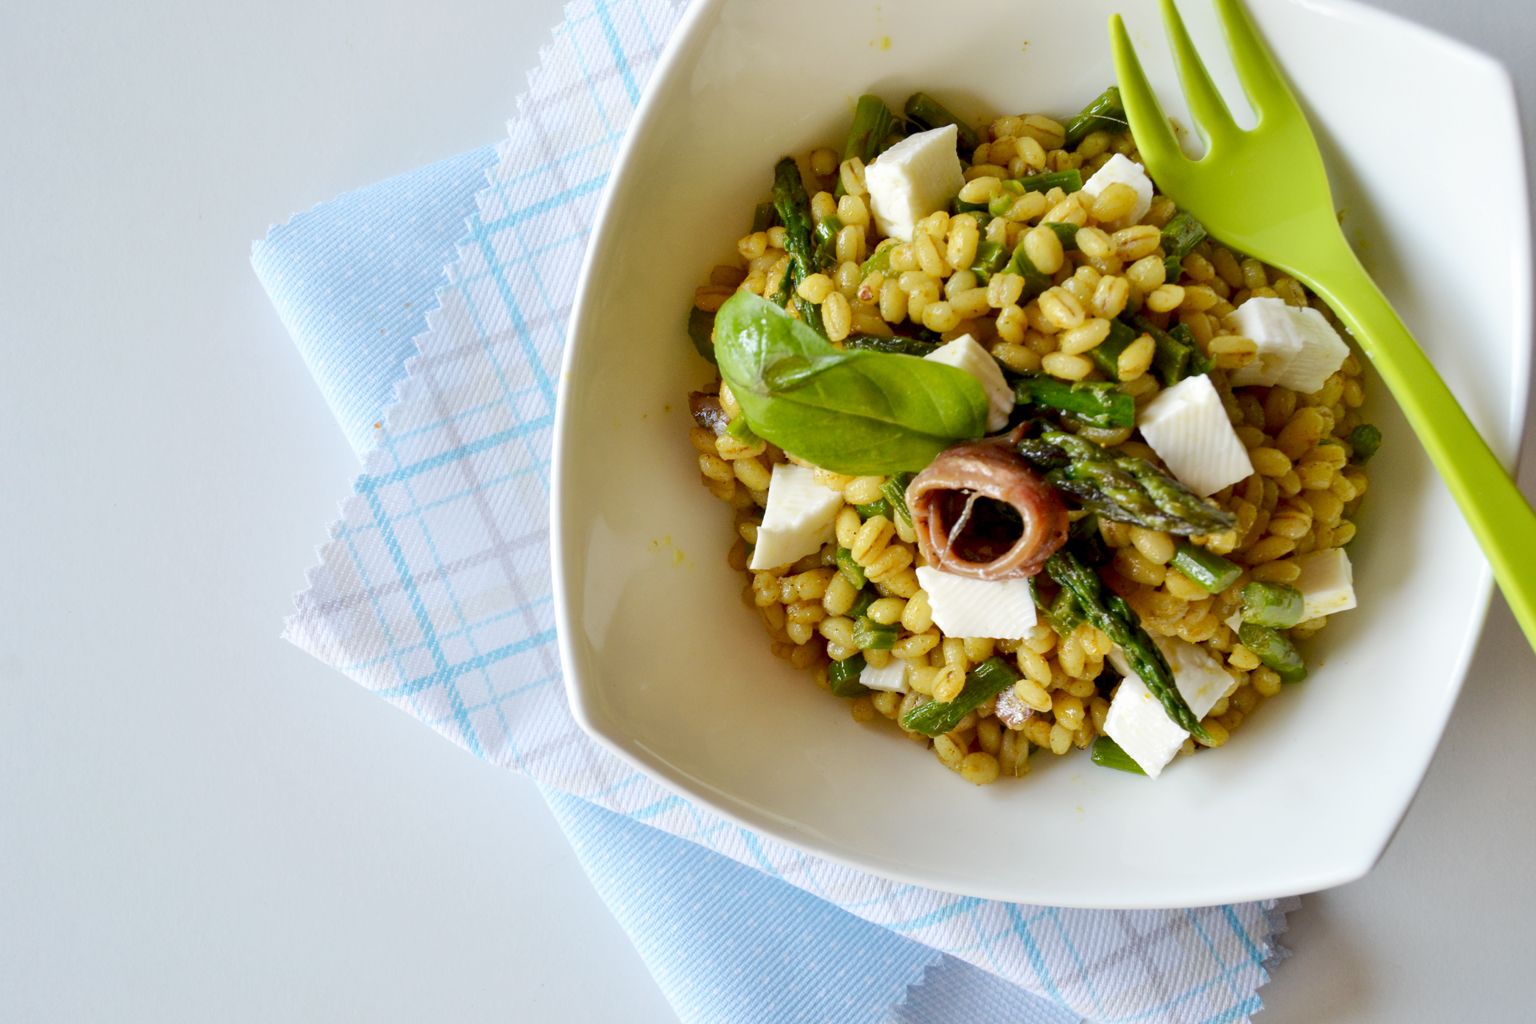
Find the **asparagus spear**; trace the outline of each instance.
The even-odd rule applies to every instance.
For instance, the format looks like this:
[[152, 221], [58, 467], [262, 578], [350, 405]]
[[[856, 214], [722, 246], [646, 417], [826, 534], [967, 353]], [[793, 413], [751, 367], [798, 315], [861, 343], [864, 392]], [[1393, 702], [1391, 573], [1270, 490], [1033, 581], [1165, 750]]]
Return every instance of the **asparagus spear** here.
[[1068, 193], [1079, 191], [1084, 186], [1080, 170], [1074, 169], [1060, 171], [1039, 173], [1012, 180], [1022, 187], [1021, 192], [1035, 191], [1044, 192], [1058, 186]]
[[991, 240], [983, 239], [978, 245], [974, 261], [970, 269], [976, 276], [979, 283], [986, 284], [992, 276], [1000, 271], [1009, 263], [1009, 253], [1005, 246]]
[[[866, 163], [871, 161], [883, 150], [885, 140], [891, 135], [896, 119], [889, 107], [877, 96], [866, 94], [859, 97], [843, 151], [843, 160], [855, 157]], [[840, 174], [834, 193], [839, 199], [845, 192]]]
[[931, 701], [913, 708], [902, 716], [901, 723], [905, 729], [931, 736], [939, 736], [951, 731], [970, 713], [988, 699], [997, 695], [1017, 681], [1019, 676], [1002, 658], [994, 656], [981, 663], [969, 672], [961, 693], [949, 702]]
[[1062, 587], [1053, 599], [1047, 601], [1040, 591], [1036, 577], [1027, 577], [1027, 583], [1031, 597], [1040, 614], [1044, 616], [1059, 637], [1064, 638], [1071, 634], [1078, 624], [1084, 621], [1084, 617], [1071, 592]]
[[1176, 281], [1182, 270], [1182, 261], [1207, 234], [1202, 224], [1186, 211], [1180, 211], [1163, 227], [1161, 239], [1162, 247], [1166, 255], [1165, 264], [1166, 279], [1170, 282]]
[[822, 271], [832, 268], [836, 263], [835, 247], [837, 234], [843, 226], [842, 221], [836, 215], [829, 215], [816, 225], [813, 235], [815, 246], [815, 270]]
[[715, 314], [693, 307], [690, 311], [688, 323], [688, 333], [697, 353], [712, 363], [716, 362], [713, 341], [713, 332], [715, 321]]
[[926, 356], [939, 348], [937, 344], [919, 339], [895, 335], [889, 337], [859, 334], [850, 336], [842, 342], [844, 349], [862, 349], [883, 352], [919, 356]]
[[1300, 622], [1304, 608], [1304, 597], [1297, 588], [1284, 584], [1255, 581], [1245, 585], [1241, 592], [1243, 622], [1274, 628], [1288, 628]]
[[1038, 438], [1028, 438], [1018, 443], [1018, 450], [1035, 468], [1046, 471], [1046, 481], [1106, 518], [1186, 536], [1219, 532], [1235, 525], [1235, 516], [1199, 497], [1149, 463], [1134, 456], [1112, 452], [1086, 439], [1057, 430], [1045, 429]]
[[1135, 416], [1134, 399], [1110, 382], [1066, 382], [1046, 375], [1025, 373], [1015, 384], [1015, 395], [1018, 405], [1038, 406], [1070, 413], [1082, 422], [1093, 426], [1109, 428], [1134, 426]]
[[785, 229], [785, 246], [790, 258], [790, 264], [781, 289], [785, 301], [794, 296], [801, 319], [820, 334], [825, 335], [818, 306], [795, 295], [795, 287], [817, 269], [810, 204], [798, 166], [792, 157], [784, 157], [776, 163], [773, 196], [775, 209]]
[[1127, 128], [1128, 123], [1118, 87], [1112, 85], [1092, 101], [1067, 124], [1063, 147], [1075, 147], [1091, 132], [1099, 130], [1117, 131]]
[[1369, 460], [1379, 448], [1382, 442], [1382, 434], [1379, 428], [1371, 424], [1361, 424], [1353, 429], [1348, 436], [1348, 441], [1353, 453], [1353, 460], [1359, 463], [1363, 463]]
[[776, 210], [772, 202], [759, 203], [755, 208], [751, 231], [755, 232], [766, 231], [777, 223]]
[[912, 521], [911, 513], [906, 500], [906, 489], [914, 474], [909, 473], [900, 473], [891, 476], [882, 486], [881, 491], [885, 498], [890, 503], [892, 510], [910, 525]]
[[889, 520], [891, 513], [891, 507], [888, 501], [883, 497], [871, 502], [854, 506], [861, 518], [867, 520], [876, 516], [884, 516]]
[[1027, 254], [1024, 241], [1022, 239], [1015, 249], [1008, 264], [1008, 270], [1022, 277], [1025, 282], [1025, 296], [1029, 297], [1044, 291], [1052, 285], [1052, 277], [1039, 270]]
[[1121, 352], [1139, 337], [1136, 331], [1118, 319], [1111, 319], [1108, 337], [1088, 353], [1096, 365], [1108, 376], [1118, 379], [1119, 375], [1118, 362]]
[[1209, 593], [1215, 594], [1224, 591], [1235, 582], [1242, 572], [1242, 567], [1211, 551], [1184, 541], [1178, 544], [1174, 558], [1168, 564]]
[[877, 270], [884, 274], [890, 272], [890, 260], [891, 250], [898, 244], [898, 240], [892, 239], [886, 239], [881, 242], [870, 256], [861, 264], [860, 271], [862, 278]]
[[836, 553], [836, 563], [839, 571], [849, 583], [857, 589], [862, 589], [867, 581], [866, 571], [854, 560], [850, 549], [839, 546]]
[[1180, 325], [1171, 331], [1162, 329], [1146, 318], [1137, 316], [1132, 322], [1136, 329], [1151, 336], [1156, 347], [1153, 364], [1153, 369], [1165, 387], [1170, 387], [1189, 376], [1204, 372], [1198, 352], [1186, 330]]
[[958, 129], [958, 144], [962, 152], [968, 155], [978, 146], [980, 141], [975, 131], [930, 95], [918, 91], [908, 98], [904, 107], [904, 112], [907, 119], [925, 130], [937, 128], [952, 124]]
[[862, 654], [856, 654], [843, 661], [831, 663], [827, 671], [829, 686], [833, 695], [850, 698], [860, 696], [870, 691], [859, 680], [866, 663]]
[[1261, 663], [1276, 672], [1284, 683], [1299, 682], [1307, 677], [1307, 669], [1303, 659], [1288, 636], [1279, 630], [1244, 621], [1239, 628], [1239, 640], [1260, 659]]
[[1064, 251], [1072, 251], [1077, 249], [1076, 236], [1080, 226], [1067, 222], [1050, 221], [1052, 222], [1044, 222], [1044, 226], [1053, 231], [1058, 237]]
[[1045, 571], [1063, 588], [1071, 591], [1086, 619], [1103, 632], [1122, 649], [1129, 664], [1174, 722], [1199, 739], [1209, 739], [1208, 734], [1180, 694], [1165, 658], [1141, 625], [1135, 613], [1122, 597], [1106, 591], [1097, 573], [1085, 566], [1068, 547], [1057, 551], [1045, 564]]
[[1100, 766], [1134, 774], [1146, 775], [1145, 771], [1109, 736], [1099, 736], [1090, 749], [1090, 756], [1093, 763]]
[[861, 650], [888, 650], [893, 647], [899, 635], [899, 626], [878, 624], [866, 616], [862, 616], [855, 621], [853, 628], [853, 637], [855, 645]]

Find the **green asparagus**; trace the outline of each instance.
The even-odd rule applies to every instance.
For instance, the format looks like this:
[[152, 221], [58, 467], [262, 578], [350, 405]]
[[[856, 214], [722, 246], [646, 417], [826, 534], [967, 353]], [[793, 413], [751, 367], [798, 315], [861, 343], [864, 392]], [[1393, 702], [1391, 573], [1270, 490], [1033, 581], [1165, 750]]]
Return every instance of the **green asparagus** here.
[[899, 626], [878, 624], [866, 616], [862, 616], [854, 621], [853, 632], [854, 644], [861, 650], [888, 650], [893, 647], [900, 633]]
[[994, 655], [970, 671], [960, 694], [949, 702], [931, 701], [911, 709], [902, 716], [901, 723], [905, 729], [931, 736], [938, 736], [952, 731], [965, 717], [986, 701], [1010, 687], [1020, 677], [1003, 658]]
[[1233, 584], [1243, 572], [1241, 567], [1220, 555], [1186, 541], [1181, 541], [1178, 545], [1170, 566], [1211, 594], [1221, 593]]
[[1109, 333], [1105, 340], [1089, 352], [1090, 357], [1103, 373], [1114, 379], [1119, 380], [1119, 358], [1122, 352], [1139, 337], [1138, 333], [1125, 323], [1117, 319], [1110, 319]]
[[792, 157], [784, 157], [775, 165], [774, 206], [785, 231], [785, 244], [790, 260], [781, 289], [786, 301], [793, 296], [802, 320], [820, 334], [825, 335], [819, 307], [794, 294], [798, 285], [818, 269], [813, 237], [813, 226], [809, 200], [798, 166]]
[[847, 698], [858, 697], [870, 691], [858, 680], [866, 663], [862, 654], [856, 654], [841, 662], [833, 662], [827, 671], [829, 686], [834, 695]]
[[1066, 125], [1064, 147], [1075, 147], [1091, 132], [1100, 130], [1121, 131], [1129, 127], [1118, 87], [1112, 85], [1092, 101]]
[[1365, 463], [1374, 455], [1382, 443], [1382, 434], [1379, 428], [1371, 424], [1360, 424], [1351, 431], [1347, 439], [1352, 450], [1354, 462]]
[[712, 363], [716, 362], [713, 340], [713, 332], [715, 321], [715, 314], [694, 307], [690, 310], [688, 322], [688, 334], [698, 354]]
[[[866, 94], [859, 97], [843, 151], [843, 160], [856, 157], [864, 163], [872, 161], [882, 150], [885, 142], [895, 127], [896, 117], [885, 103], [877, 96]], [[845, 191], [840, 174], [833, 194], [840, 198]]]
[[1123, 598], [1106, 590], [1097, 573], [1085, 566], [1069, 548], [1061, 548], [1046, 561], [1045, 572], [1065, 589], [1071, 591], [1086, 619], [1119, 645], [1131, 667], [1174, 722], [1198, 739], [1209, 739], [1209, 735], [1179, 692], [1168, 663], [1147, 632], [1143, 629], [1135, 612]]
[[1069, 413], [1084, 424], [1106, 428], [1129, 427], [1134, 425], [1135, 415], [1134, 398], [1108, 382], [1067, 382], [1047, 375], [1026, 373], [1015, 383], [1015, 395], [1018, 405], [1051, 409]]
[[1005, 246], [984, 238], [978, 245], [975, 258], [970, 269], [975, 274], [979, 284], [986, 284], [992, 276], [1002, 270], [1009, 263], [1009, 253]]
[[816, 225], [813, 235], [815, 247], [815, 271], [828, 271], [836, 266], [836, 238], [843, 225], [840, 219], [834, 215], [829, 215]]
[[1045, 192], [1057, 186], [1069, 193], [1079, 191], [1084, 186], [1080, 170], [1074, 169], [1060, 171], [1044, 172], [1011, 180], [1004, 185], [1012, 183], [1021, 187], [1021, 192], [1035, 191]]
[[1054, 631], [1062, 638], [1068, 637], [1085, 618], [1082, 610], [1072, 592], [1063, 587], [1051, 602], [1046, 614]]
[[844, 349], [861, 349], [906, 355], [925, 356], [936, 350], [939, 346], [935, 343], [898, 335], [884, 336], [858, 334], [847, 337], [842, 343]]
[[1244, 621], [1239, 628], [1239, 641], [1258, 657], [1261, 663], [1278, 674], [1283, 683], [1299, 682], [1307, 677], [1307, 669], [1304, 661], [1288, 635], [1276, 629]]
[[906, 500], [906, 489], [912, 478], [913, 474], [907, 473], [899, 473], [891, 476], [882, 486], [882, 494], [890, 504], [893, 511], [910, 525], [912, 521], [911, 513]]
[[1189, 376], [1199, 374], [1196, 359], [1199, 350], [1172, 332], [1159, 327], [1146, 318], [1137, 316], [1131, 323], [1137, 331], [1151, 336], [1156, 347], [1153, 363], [1154, 371], [1164, 387], [1170, 387]]
[[1048, 221], [1043, 225], [1054, 232], [1058, 237], [1064, 251], [1073, 251], [1077, 249], [1076, 235], [1079, 229], [1078, 225], [1068, 222]]
[[750, 426], [744, 416], [739, 415], [727, 423], [726, 432], [733, 437], [749, 445], [760, 440]]
[[857, 589], [862, 589], [868, 580], [864, 568], [855, 561], [849, 548], [838, 546], [836, 553], [836, 563], [840, 574], [853, 586]]
[[884, 274], [890, 272], [890, 258], [892, 249], [899, 243], [897, 239], [886, 239], [881, 242], [870, 256], [861, 264], [860, 271], [861, 279], [876, 271]]
[[917, 92], [908, 98], [903, 110], [908, 121], [925, 130], [937, 128], [952, 124], [957, 127], [959, 148], [967, 157], [981, 143], [975, 131], [935, 99], [924, 92]]
[[755, 208], [751, 231], [755, 232], [767, 231], [777, 223], [777, 217], [775, 208], [772, 202], [759, 203]]
[[1168, 282], [1175, 282], [1182, 270], [1182, 260], [1208, 235], [1202, 224], [1186, 211], [1179, 211], [1162, 229], [1161, 243], [1165, 254], [1165, 275]]
[[1146, 775], [1145, 771], [1109, 736], [1102, 735], [1095, 740], [1090, 750], [1090, 758], [1094, 764], [1133, 774]]
[[1279, 629], [1287, 629], [1302, 621], [1304, 606], [1303, 596], [1298, 589], [1287, 584], [1254, 581], [1245, 585], [1241, 592], [1243, 622]]
[[1047, 482], [1105, 518], [1186, 536], [1214, 533], [1231, 528], [1236, 522], [1234, 515], [1199, 497], [1146, 461], [1131, 455], [1112, 452], [1082, 437], [1047, 428], [1037, 438], [1027, 438], [1018, 443], [1018, 450], [1036, 469], [1045, 471]]
[[883, 497], [873, 502], [854, 506], [861, 518], [867, 520], [876, 516], [883, 516], [890, 520], [892, 510], [888, 501]]
[[1007, 269], [1023, 278], [1025, 283], [1024, 295], [1021, 300], [1039, 293], [1050, 287], [1052, 283], [1052, 277], [1039, 270], [1027, 254], [1024, 241], [1022, 239], [1015, 249], [1009, 262]]

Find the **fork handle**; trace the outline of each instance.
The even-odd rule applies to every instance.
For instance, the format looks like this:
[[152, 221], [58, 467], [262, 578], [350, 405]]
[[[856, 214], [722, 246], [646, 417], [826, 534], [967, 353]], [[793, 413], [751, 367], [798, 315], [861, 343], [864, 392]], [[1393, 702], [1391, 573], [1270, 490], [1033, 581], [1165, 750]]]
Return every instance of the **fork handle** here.
[[1322, 273], [1308, 274], [1308, 284], [1333, 308], [1377, 368], [1459, 506], [1488, 559], [1496, 579], [1529, 643], [1536, 650], [1536, 514], [1379, 289], [1341, 236], [1341, 252]]

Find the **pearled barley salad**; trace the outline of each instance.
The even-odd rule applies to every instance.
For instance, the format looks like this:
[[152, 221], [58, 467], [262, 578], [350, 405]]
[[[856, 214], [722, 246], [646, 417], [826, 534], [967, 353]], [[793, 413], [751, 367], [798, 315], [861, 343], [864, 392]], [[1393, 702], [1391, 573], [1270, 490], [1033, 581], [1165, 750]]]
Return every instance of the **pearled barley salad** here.
[[731, 509], [737, 536], [727, 556], [774, 650], [863, 723], [900, 731], [975, 785], [1028, 773], [1034, 751], [1060, 756], [1088, 748], [1094, 764], [1156, 778], [1176, 757], [1223, 746], [1263, 702], [1307, 676], [1307, 640], [1356, 603], [1347, 546], [1380, 432], [1361, 418], [1362, 369], [1327, 307], [1292, 278], [1220, 244], [1148, 179], [1113, 87], [1066, 123], [1041, 113], [999, 117], [978, 131], [925, 92], [909, 97], [898, 114], [879, 96], [860, 97], [844, 146], [781, 159], [731, 263], [714, 267], [696, 292], [688, 330], [700, 354], [718, 367], [715, 383], [690, 395], [691, 440], [706, 489]]

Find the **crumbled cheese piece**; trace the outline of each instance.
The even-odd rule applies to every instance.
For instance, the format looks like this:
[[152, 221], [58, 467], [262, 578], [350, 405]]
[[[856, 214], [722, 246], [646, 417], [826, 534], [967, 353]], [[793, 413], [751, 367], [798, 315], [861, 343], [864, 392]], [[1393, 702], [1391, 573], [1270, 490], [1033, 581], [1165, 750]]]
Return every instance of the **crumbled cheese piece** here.
[[954, 637], [983, 637], [999, 639], [1023, 639], [1037, 622], [1035, 606], [1027, 579], [984, 580], [948, 573], [923, 565], [916, 570], [919, 585], [927, 592], [934, 622], [944, 634]]
[[1096, 197], [1110, 184], [1123, 183], [1134, 189], [1137, 195], [1137, 202], [1124, 222], [1131, 224], [1139, 222], [1149, 210], [1153, 196], [1153, 184], [1142, 165], [1117, 152], [1108, 160], [1084, 183], [1081, 193], [1088, 197]]
[[860, 674], [859, 681], [869, 689], [902, 693], [906, 693], [908, 689], [905, 678], [907, 665], [905, 661], [892, 657], [886, 666], [878, 668], [866, 663]]
[[784, 462], [773, 467], [763, 520], [757, 531], [757, 539], [750, 564], [752, 570], [764, 570], [786, 565], [816, 551], [832, 537], [834, 520], [844, 501], [841, 493], [817, 483], [813, 469]]
[[1006, 425], [1016, 400], [1014, 390], [1007, 382], [997, 361], [969, 334], [964, 334], [941, 346], [924, 358], [961, 369], [976, 379], [981, 385], [989, 405], [987, 431], [999, 431]]
[[866, 169], [865, 179], [876, 224], [884, 235], [911, 242], [916, 223], [933, 212], [947, 208], [964, 184], [964, 176], [957, 150], [958, 129], [949, 125], [908, 136], [878, 156]]
[[1208, 376], [1202, 375], [1187, 378], [1157, 395], [1140, 413], [1137, 424], [1144, 438], [1177, 478], [1197, 494], [1206, 497], [1249, 476], [1254, 470], [1247, 452], [1232, 426], [1220, 398]]
[[1347, 553], [1340, 547], [1310, 553], [1297, 559], [1300, 574], [1293, 585], [1301, 592], [1303, 599], [1302, 621], [1329, 615], [1355, 608], [1357, 604], [1352, 581], [1352, 567]]
[[1260, 296], [1246, 300], [1227, 319], [1232, 328], [1255, 342], [1259, 353], [1253, 362], [1232, 372], [1230, 379], [1234, 386], [1283, 386], [1302, 394], [1311, 394], [1321, 389], [1329, 377], [1339, 369], [1348, 355], [1348, 347], [1321, 313], [1310, 307], [1293, 307], [1280, 298]]

